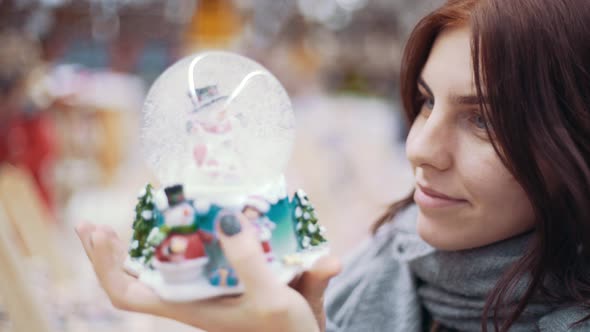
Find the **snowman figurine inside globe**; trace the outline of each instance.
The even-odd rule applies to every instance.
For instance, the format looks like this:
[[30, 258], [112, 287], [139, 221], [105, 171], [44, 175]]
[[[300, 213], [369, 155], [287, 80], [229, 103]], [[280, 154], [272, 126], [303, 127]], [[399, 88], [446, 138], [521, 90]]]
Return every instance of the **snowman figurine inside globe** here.
[[144, 124], [142, 128], [142, 144], [147, 161], [160, 181], [161, 187], [145, 186], [139, 194], [126, 269], [152, 288], [164, 299], [170, 301], [190, 301], [243, 292], [240, 280], [225, 258], [216, 235], [216, 224], [242, 213], [257, 230], [261, 247], [272, 270], [286, 284], [328, 252], [324, 228], [319, 224], [313, 207], [302, 189], [291, 196], [287, 193], [283, 172], [290, 156], [295, 135], [294, 116], [288, 95], [276, 78], [259, 64], [242, 56], [226, 52], [206, 52], [182, 59], [166, 70], [155, 82], [149, 92], [144, 105]]

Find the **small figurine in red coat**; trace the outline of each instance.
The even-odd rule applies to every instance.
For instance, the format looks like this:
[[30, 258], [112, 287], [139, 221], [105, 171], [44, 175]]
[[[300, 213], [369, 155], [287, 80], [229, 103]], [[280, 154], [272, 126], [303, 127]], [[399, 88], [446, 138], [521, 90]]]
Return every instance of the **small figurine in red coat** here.
[[249, 219], [256, 229], [263, 251], [266, 255], [267, 261], [273, 261], [274, 257], [270, 243], [272, 236], [272, 232], [276, 226], [266, 215], [270, 208], [270, 204], [262, 197], [258, 196], [250, 196], [246, 201], [245, 205], [242, 210], [242, 213]]

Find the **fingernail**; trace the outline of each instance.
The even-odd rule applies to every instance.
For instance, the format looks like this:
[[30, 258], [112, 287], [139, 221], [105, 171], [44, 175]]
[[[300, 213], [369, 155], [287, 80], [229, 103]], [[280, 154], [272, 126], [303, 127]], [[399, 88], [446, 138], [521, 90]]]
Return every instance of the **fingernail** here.
[[225, 215], [227, 216], [223, 216], [220, 220], [220, 227], [223, 233], [228, 236], [232, 236], [240, 232], [241, 230], [241, 226], [239, 222], [235, 216], [231, 215]]

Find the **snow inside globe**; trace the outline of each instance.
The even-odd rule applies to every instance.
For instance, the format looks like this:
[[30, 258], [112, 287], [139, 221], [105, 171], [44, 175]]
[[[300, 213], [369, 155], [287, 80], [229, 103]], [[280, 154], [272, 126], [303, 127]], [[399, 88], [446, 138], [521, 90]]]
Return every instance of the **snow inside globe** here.
[[155, 82], [147, 95], [144, 107], [145, 122], [142, 133], [143, 150], [149, 165], [164, 186], [183, 183], [187, 192], [200, 196], [207, 196], [214, 201], [226, 200], [248, 193], [255, 192], [278, 183], [291, 155], [295, 132], [294, 117], [289, 97], [277, 79], [259, 64], [245, 57], [228, 52], [214, 51], [186, 57], [168, 68]]

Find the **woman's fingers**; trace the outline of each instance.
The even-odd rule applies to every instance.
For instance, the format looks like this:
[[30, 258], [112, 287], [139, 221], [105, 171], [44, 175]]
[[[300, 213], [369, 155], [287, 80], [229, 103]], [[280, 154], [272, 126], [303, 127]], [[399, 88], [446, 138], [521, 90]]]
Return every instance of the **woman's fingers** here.
[[339, 274], [342, 268], [339, 260], [333, 256], [326, 256], [319, 259], [310, 270], [304, 272], [293, 286], [306, 299], [314, 314], [318, 323], [321, 327], [325, 326], [325, 319], [323, 307], [324, 303], [324, 292], [331, 278]]
[[75, 228], [77, 234], [89, 259], [92, 261], [91, 254], [92, 249], [93, 245], [91, 242], [91, 238], [90, 236], [92, 232], [96, 229], [96, 225], [86, 223], [82, 223]]
[[311, 269], [303, 273], [300, 278], [298, 285], [299, 285], [298, 290], [305, 298], [318, 298], [322, 296], [331, 278], [339, 274], [342, 268], [339, 259], [334, 256], [327, 255], [317, 260]]
[[268, 265], [255, 229], [243, 215], [239, 214], [237, 215], [227, 215], [222, 217], [216, 226], [222, 248], [226, 257], [240, 280], [246, 288], [246, 292], [259, 292], [271, 288], [280, 284]]
[[125, 310], [149, 313], [157, 312], [162, 307], [163, 303], [152, 290], [124, 271], [123, 265], [126, 255], [125, 247], [111, 227], [82, 224], [76, 228], [77, 233], [92, 264], [98, 279], [102, 287], [115, 307]]

